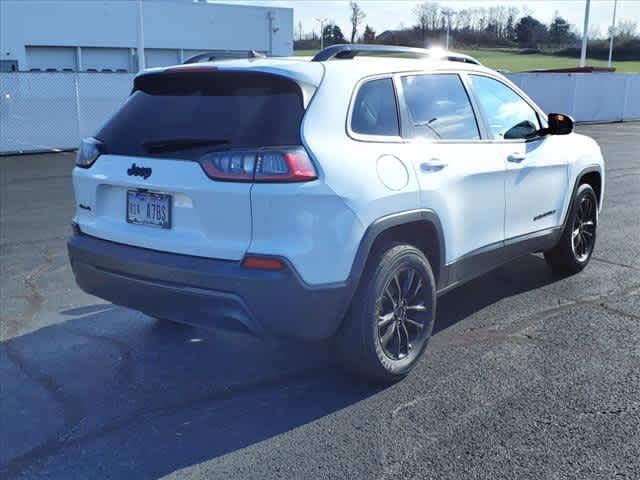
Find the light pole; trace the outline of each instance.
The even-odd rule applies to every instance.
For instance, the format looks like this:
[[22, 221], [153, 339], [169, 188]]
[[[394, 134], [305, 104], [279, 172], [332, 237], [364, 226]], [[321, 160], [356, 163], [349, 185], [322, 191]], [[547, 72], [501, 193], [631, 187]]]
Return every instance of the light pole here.
[[327, 19], [328, 18], [315, 18], [316, 21], [319, 22], [320, 26], [320, 39], [321, 43], [320, 47], [321, 51], [324, 47], [324, 24], [326, 23]]
[[144, 40], [143, 17], [143, 9], [142, 0], [137, 0], [137, 18], [138, 22], [137, 37], [137, 47], [138, 65], [138, 69], [141, 73], [145, 68]]
[[615, 33], [616, 13], [617, 9], [617, 0], [614, 0], [614, 6], [612, 22], [610, 33], [610, 41], [609, 50], [608, 63], [608, 67], [611, 67], [612, 63], [612, 56], [613, 48]]
[[588, 38], [589, 19], [590, 5], [590, 0], [586, 0], [585, 9], [584, 22], [582, 42], [580, 62], [579, 67], [586, 67], [586, 58]]
[[267, 15], [268, 22], [269, 36], [269, 55], [273, 55], [273, 43], [274, 25], [275, 15], [273, 11], [269, 11]]

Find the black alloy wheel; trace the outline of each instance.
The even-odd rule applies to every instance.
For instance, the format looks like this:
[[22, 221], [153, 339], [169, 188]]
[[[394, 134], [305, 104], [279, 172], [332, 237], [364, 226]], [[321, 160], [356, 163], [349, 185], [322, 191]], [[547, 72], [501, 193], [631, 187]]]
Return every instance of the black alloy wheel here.
[[429, 318], [424, 299], [419, 296], [424, 287], [424, 281], [420, 273], [412, 267], [407, 267], [397, 271], [393, 277], [389, 278], [386, 285], [377, 302], [378, 308], [378, 339], [385, 354], [392, 360], [400, 360], [408, 356], [414, 348], [423, 341], [425, 326]]
[[592, 186], [588, 184], [583, 184], [578, 187], [568, 214], [564, 229], [558, 243], [551, 249], [544, 252], [545, 259], [554, 272], [561, 274], [574, 274], [580, 272], [590, 261], [596, 242], [598, 218], [598, 199]]
[[597, 205], [595, 201], [591, 196], [585, 195], [581, 199], [574, 219], [571, 237], [572, 241], [572, 250], [574, 255], [579, 262], [585, 262], [591, 254], [595, 243], [595, 234], [597, 214]]

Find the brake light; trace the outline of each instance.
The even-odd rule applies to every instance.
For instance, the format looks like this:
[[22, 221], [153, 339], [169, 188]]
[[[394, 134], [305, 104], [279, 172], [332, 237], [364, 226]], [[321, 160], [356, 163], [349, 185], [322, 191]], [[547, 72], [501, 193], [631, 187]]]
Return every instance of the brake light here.
[[207, 154], [200, 159], [200, 164], [207, 175], [212, 179], [219, 180], [252, 182], [303, 182], [317, 179], [317, 173], [304, 148], [284, 148], [282, 149], [263, 149], [255, 151], [237, 151], [233, 150], [213, 152]]
[[166, 73], [180, 72], [210, 72], [217, 71], [219, 67], [208, 65], [195, 65], [182, 65], [174, 67], [167, 68], [163, 71]]
[[256, 161], [255, 176], [255, 181], [276, 181], [299, 182], [313, 180], [317, 178], [316, 172], [308, 156], [305, 151], [300, 149], [293, 151], [266, 151], [259, 154]]

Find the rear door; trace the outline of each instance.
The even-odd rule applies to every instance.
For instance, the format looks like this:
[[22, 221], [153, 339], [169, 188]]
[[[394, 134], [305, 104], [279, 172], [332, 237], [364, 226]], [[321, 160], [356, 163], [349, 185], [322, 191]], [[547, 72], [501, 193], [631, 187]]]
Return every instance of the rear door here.
[[203, 157], [216, 151], [228, 151], [228, 157], [218, 157], [221, 167], [232, 169], [236, 161], [242, 161], [242, 151], [271, 146], [300, 145], [300, 124], [304, 111], [302, 94], [296, 82], [282, 76], [256, 72], [207, 70], [199, 67], [193, 71], [164, 72], [138, 77], [134, 92], [123, 106], [96, 135], [106, 150], [89, 169], [77, 168], [73, 171], [77, 206], [75, 221], [85, 233], [108, 240], [157, 250], [208, 257], [237, 260], [243, 256], [251, 240], [252, 223], [250, 197], [251, 181], [234, 178], [214, 180], [207, 175], [200, 162]]
[[[495, 155], [491, 143], [481, 139], [481, 127], [474, 113], [471, 101], [461, 77], [456, 73], [436, 73], [404, 76], [400, 78], [399, 86], [407, 111], [403, 124], [409, 127], [407, 135], [412, 139], [410, 145], [416, 171], [420, 182], [423, 207], [435, 210], [444, 228], [446, 247], [446, 262], [451, 264], [467, 256], [493, 250], [498, 251], [504, 239], [504, 195], [505, 161]], [[467, 273], [462, 266], [460, 271], [453, 272], [456, 276], [465, 277]]]
[[482, 75], [470, 74], [469, 77], [473, 92], [483, 112], [491, 134], [494, 140], [496, 155], [507, 164], [506, 186], [505, 239], [516, 240], [523, 236], [546, 230], [560, 225], [563, 201], [568, 184], [568, 168], [567, 159], [554, 136], [540, 136], [539, 131], [541, 126], [539, 114], [524, 98], [506, 84], [496, 79]]

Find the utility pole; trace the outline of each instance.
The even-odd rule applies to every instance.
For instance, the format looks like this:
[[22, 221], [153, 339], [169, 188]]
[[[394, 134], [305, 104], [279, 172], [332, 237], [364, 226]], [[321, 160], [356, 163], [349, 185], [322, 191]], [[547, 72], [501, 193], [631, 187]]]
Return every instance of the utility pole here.
[[614, 0], [614, 7], [613, 14], [612, 23], [610, 31], [610, 41], [609, 50], [608, 63], [608, 67], [612, 67], [612, 55], [614, 42], [615, 32], [616, 16], [617, 6], [618, 0]]
[[142, 0], [137, 0], [137, 18], [138, 22], [137, 35], [137, 45], [138, 67], [138, 71], [142, 72], [145, 68], [144, 40], [143, 15], [143, 9]]
[[324, 24], [326, 23], [327, 19], [328, 18], [315, 18], [316, 21], [319, 22], [320, 26], [320, 39], [321, 43], [320, 48], [321, 50], [324, 49]]
[[584, 21], [583, 33], [582, 42], [580, 62], [579, 67], [586, 67], [586, 59], [588, 39], [589, 20], [590, 6], [590, 0], [586, 0], [585, 8]]

